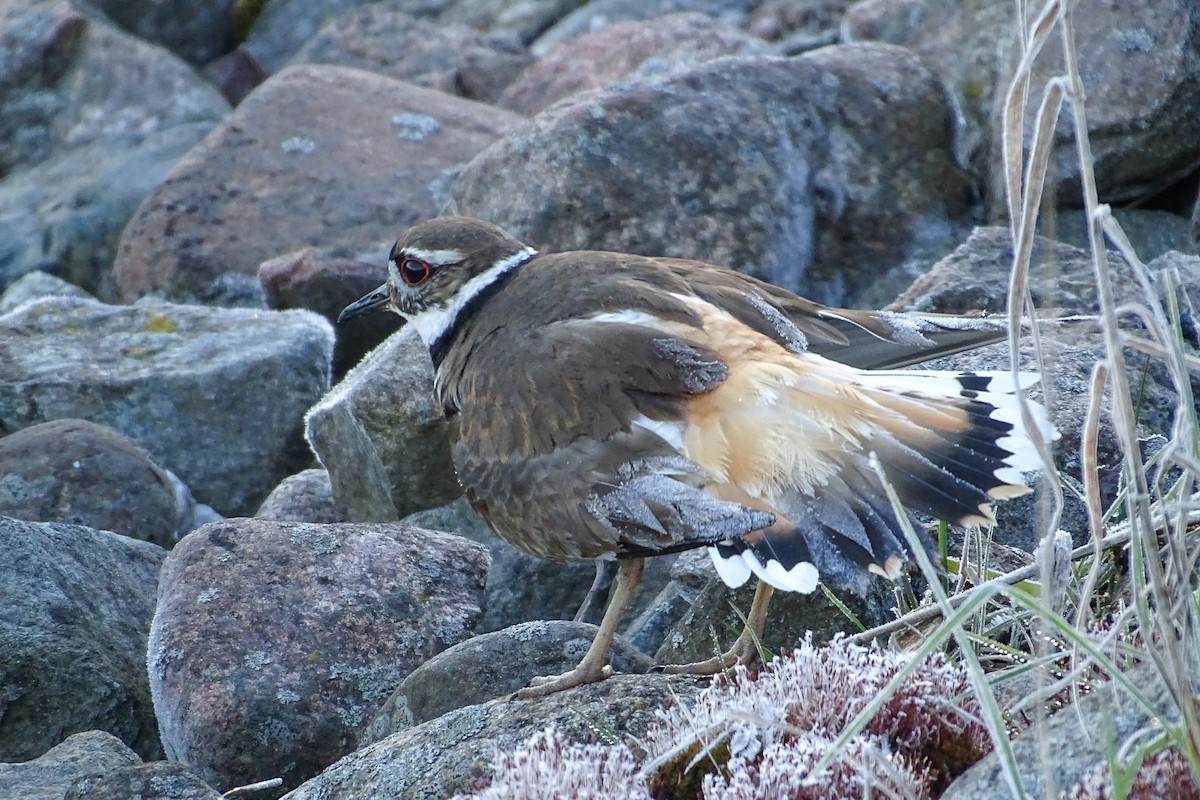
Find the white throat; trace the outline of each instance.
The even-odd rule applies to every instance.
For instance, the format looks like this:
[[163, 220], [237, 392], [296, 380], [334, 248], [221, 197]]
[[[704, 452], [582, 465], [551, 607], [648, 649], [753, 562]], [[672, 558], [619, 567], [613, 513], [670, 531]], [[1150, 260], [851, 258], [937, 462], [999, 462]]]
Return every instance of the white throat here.
[[470, 279], [445, 303], [427, 308], [420, 312], [412, 315], [404, 315], [415, 329], [427, 348], [432, 349], [434, 345], [455, 323], [460, 313], [474, 298], [507, 273], [520, 266], [534, 256], [538, 251], [528, 247]]

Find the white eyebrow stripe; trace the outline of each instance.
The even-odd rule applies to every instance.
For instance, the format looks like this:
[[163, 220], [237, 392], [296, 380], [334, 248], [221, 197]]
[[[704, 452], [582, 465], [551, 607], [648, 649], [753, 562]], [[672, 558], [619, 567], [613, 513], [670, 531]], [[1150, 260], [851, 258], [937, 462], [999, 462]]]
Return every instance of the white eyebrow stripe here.
[[405, 257], [413, 257], [434, 265], [445, 265], [459, 263], [464, 259], [464, 255], [459, 251], [451, 249], [431, 250], [414, 247], [407, 247], [396, 256], [401, 259]]

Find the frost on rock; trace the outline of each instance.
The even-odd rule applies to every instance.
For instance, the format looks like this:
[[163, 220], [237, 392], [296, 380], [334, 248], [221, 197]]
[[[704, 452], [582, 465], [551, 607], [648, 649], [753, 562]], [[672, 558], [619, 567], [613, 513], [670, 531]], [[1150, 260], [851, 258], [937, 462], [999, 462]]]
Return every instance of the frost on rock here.
[[689, 706], [676, 706], [663, 711], [635, 747], [573, 744], [551, 729], [540, 733], [513, 753], [495, 755], [493, 784], [475, 797], [488, 799], [569, 797], [592, 798], [826, 798], [833, 800], [871, 796], [929, 798], [991, 749], [966, 671], [935, 655], [916, 668], [825, 770], [814, 770], [844, 728], [908, 662], [908, 655], [849, 645], [838, 639], [823, 648], [806, 641], [792, 654], [769, 663], [758, 675], [739, 667], [730, 681], [718, 679]]

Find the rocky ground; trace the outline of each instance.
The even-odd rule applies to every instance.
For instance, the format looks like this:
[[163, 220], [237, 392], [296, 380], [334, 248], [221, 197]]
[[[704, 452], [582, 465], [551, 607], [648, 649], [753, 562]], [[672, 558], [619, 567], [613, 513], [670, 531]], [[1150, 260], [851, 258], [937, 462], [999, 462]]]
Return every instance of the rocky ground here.
[[[594, 575], [592, 564], [544, 564], [499, 541], [458, 495], [424, 349], [388, 315], [335, 329], [337, 311], [382, 282], [385, 250], [406, 224], [445, 212], [486, 217], [543, 249], [612, 249], [697, 258], [729, 265], [831, 304], [956, 312], [1004, 310], [1012, 253], [999, 174], [999, 111], [1014, 64], [1013, 3], [948, 0], [522, 0], [269, 0], [265, 2], [4, 0], [0, 5], [0, 516], [0, 793], [2, 797], [202, 798], [278, 776], [284, 784], [251, 797], [442, 797], [486, 788], [497, 748], [510, 752], [552, 724], [566, 741], [625, 745], [662, 728], [655, 710], [707, 703], [703, 681], [645, 673], [655, 664], [705, 657], [735, 636], [749, 593], [727, 589], [695, 553], [653, 560], [613, 659], [618, 678], [533, 702], [507, 699], [531, 677], [572, 667], [591, 639], [590, 622], [569, 623]], [[1200, 9], [1186, 1], [1093, 4], [1076, 16], [1098, 187], [1153, 273], [1178, 269], [1193, 308], [1200, 302]], [[1036, 305], [1062, 315], [1096, 311], [1071, 131], [1060, 125], [1031, 287]], [[1080, 477], [1079, 442], [1092, 366], [1104, 349], [1092, 328], [1049, 328], [1045, 395], [1062, 435], [1054, 456], [1064, 475]], [[843, 613], [821, 593], [777, 598], [763, 644], [776, 651], [852, 628]], [[1024, 768], [1063, 788], [1104, 758], [1099, 746], [1045, 766], [1037, 754], [1079, 742], [1062, 722], [1020, 745]], [[1133, 353], [1145, 441], [1169, 430], [1177, 398], [1163, 369]], [[1036, 498], [1003, 507], [996, 538], [1029, 553], [1038, 539]], [[1007, 797], [988, 758], [945, 789], [947, 797]], [[843, 598], [866, 625], [890, 620], [895, 596], [883, 586], [865, 599]], [[1103, 493], [1117, 492], [1118, 443], [1106, 419], [1098, 443]], [[996, 346], [941, 366], [1007, 369], [1007, 349]], [[1120, 296], [1135, 301], [1141, 291], [1122, 259], [1110, 257]], [[1086, 511], [1069, 496], [1062, 527], [1085, 542]], [[1034, 68], [1041, 81], [1061, 68], [1053, 47]]]

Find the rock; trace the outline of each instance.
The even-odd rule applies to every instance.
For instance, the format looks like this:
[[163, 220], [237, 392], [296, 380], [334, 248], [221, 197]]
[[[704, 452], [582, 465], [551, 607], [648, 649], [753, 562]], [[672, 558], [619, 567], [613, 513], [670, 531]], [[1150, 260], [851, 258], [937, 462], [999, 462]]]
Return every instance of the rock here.
[[241, 46], [231, 52], [205, 65], [201, 72], [221, 93], [231, 105], [235, 106], [241, 103], [249, 94], [269, 77], [269, 73]]
[[[509, 696], [527, 685], [536, 676], [557, 675], [574, 668], [590, 646], [597, 630], [595, 625], [558, 620], [529, 622], [473, 637], [442, 652], [412, 671], [388, 700], [359, 743], [362, 747], [400, 730], [435, 719], [459, 708]], [[609, 662], [616, 673], [645, 674], [653, 664], [650, 658], [618, 636], [614, 642]], [[472, 677], [468, 684], [461, 680], [466, 674]]]
[[[1121, 226], [1137, 254], [1143, 261], [1148, 262], [1170, 251], [1174, 251], [1194, 255], [1200, 252], [1200, 244], [1189, 235], [1188, 220], [1175, 214], [1159, 210], [1132, 208], [1125, 209], [1115, 208], [1111, 210], [1115, 219]], [[1084, 249], [1089, 246], [1085, 211], [1079, 209], [1048, 210], [1042, 215], [1038, 232], [1050, 238]], [[1105, 244], [1110, 251], [1117, 249], [1106, 237]]]
[[139, 38], [166, 48], [194, 66], [199, 67], [226, 53], [232, 48], [234, 39], [233, 16], [230, 12], [231, 0], [216, 3], [202, 0], [164, 4], [150, 0], [84, 0], [94, 5], [115, 23]]
[[92, 297], [86, 291], [45, 272], [35, 270], [24, 275], [13, 283], [0, 297], [0, 315], [6, 314], [24, 303], [44, 297], [57, 296], [66, 296], [86, 299]]
[[[1161, 300], [1166, 298], [1168, 285], [1178, 285], [1187, 298], [1178, 298], [1181, 334], [1183, 338], [1192, 349], [1191, 355], [1195, 355], [1195, 351], [1200, 350], [1200, 320], [1197, 315], [1200, 304], [1200, 259], [1197, 255], [1171, 251], [1154, 258], [1145, 266], [1154, 278]], [[1169, 313], [1169, 309], [1164, 303], [1164, 308]], [[1171, 277], [1171, 284], [1165, 279]]]
[[747, 13], [758, 4], [756, 0], [592, 0], [577, 7], [572, 5], [573, 10], [540, 36], [534, 47], [535, 55], [539, 55], [551, 45], [622, 22], [643, 21], [678, 12], [695, 12], [711, 16], [730, 26], [734, 26], [744, 21]]
[[[495, 632], [529, 620], [571, 619], [580, 606], [595, 575], [595, 566], [589, 561], [550, 562], [524, 553], [498, 536], [474, 510], [464, 496], [449, 504], [406, 516], [404, 522], [423, 528], [453, 532], [487, 547], [491, 558], [482, 616], [478, 628], [481, 633]], [[605, 592], [600, 592], [587, 619], [596, 622], [604, 605]]]
[[[1154, 664], [1144, 663], [1132, 668], [1128, 677], [1155, 709], [1154, 717], [1115, 682], [1097, 682], [1089, 692], [1081, 695], [1071, 708], [1039, 721], [1012, 741], [1012, 747], [1024, 791], [1028, 797], [1073, 796], [1069, 791], [1094, 765], [1110, 763], [1113, 752], [1121, 752], [1149, 727], [1158, 728], [1164, 720], [1178, 725], [1179, 713]], [[1012, 796], [999, 763], [998, 753], [993, 752], [971, 767], [949, 786], [941, 796], [942, 800], [1001, 800]]]
[[668, 559], [656, 558], [647, 562], [647, 571], [656, 570], [661, 564], [667, 567], [666, 575], [652, 584], [659, 590], [639, 607], [632, 608], [624, 628], [624, 635], [634, 646], [647, 653], [656, 653], [672, 631], [692, 608], [701, 590], [715, 574], [707, 548], [683, 551], [677, 557]]
[[447, 212], [484, 217], [549, 250], [598, 249], [695, 258], [729, 265], [824, 302], [847, 303], [921, 242], [947, 240], [967, 209], [968, 186], [954, 163], [951, 114], [938, 81], [907, 51], [883, 45], [834, 46], [791, 59], [756, 57], [717, 60], [659, 79], [632, 82], [549, 109], [475, 158], [454, 184]]
[[6, 65], [0, 89], [0, 261], [0, 290], [31, 270], [49, 271], [105, 298], [111, 297], [110, 270], [118, 236], [140, 202], [176, 161], [229, 110], [219, 94], [169, 53], [136, 40], [102, 21], [86, 19], [64, 0], [13, 0], [0, 11], [0, 62]]
[[470, 99], [492, 102], [533, 59], [517, 38], [498, 34], [486, 34], [461, 25], [435, 23], [413, 17], [402, 10], [411, 3], [393, 1], [368, 5], [351, 10], [331, 20], [290, 59], [290, 63], [323, 63], [354, 67]]
[[448, 430], [443, 411], [433, 395], [433, 373], [426, 348], [413, 331], [407, 329], [387, 340], [348, 374], [343, 381], [311, 409], [306, 418], [306, 438], [329, 475], [336, 504], [352, 522], [395, 521], [415, 511], [448, 503], [461, 493], [450, 458]]
[[[255, 19], [250, 29], [244, 46], [251, 55], [270, 72], [281, 70], [292, 56], [325, 25], [348, 11], [370, 4], [371, 0], [273, 0], [265, 5]], [[411, 0], [401, 4], [401, 9], [416, 16], [428, 16], [444, 8], [452, 0]]]
[[1013, 4], [988, 0], [861, 0], [848, 7], [842, 22], [843, 38], [849, 42], [880, 41], [907, 47], [917, 53], [940, 76], [955, 99], [959, 118], [958, 150], [963, 161], [981, 183], [989, 177], [994, 104], [1007, 92], [1010, 73], [1003, 72], [997, 42], [1008, 42], [1014, 34]]
[[515, 36], [524, 44], [530, 44], [579, 5], [578, 0], [520, 0], [516, 3], [509, 0], [453, 0], [437, 14], [437, 22], [446, 24], [464, 25], [478, 30]]
[[119, 769], [140, 763], [141, 759], [119, 739], [104, 731], [92, 730], [71, 735], [61, 743], [32, 760], [21, 763], [0, 763], [0, 796], [25, 800], [63, 800], [66, 792], [80, 775]]
[[[654, 657], [655, 665], [687, 664], [706, 660], [726, 651], [740, 635], [756, 589], [756, 581], [751, 580], [738, 589], [727, 587], [715, 574], [715, 569], [708, 566], [712, 574], [689, 608], [666, 636]], [[773, 653], [795, 647], [810, 630], [815, 643], [822, 644], [842, 632], [857, 632], [858, 628], [821, 590], [810, 594], [776, 592], [771, 602], [760, 646]], [[891, 608], [896, 602], [889, 585], [879, 579], [865, 598], [839, 592], [840, 599], [867, 629], [894, 619]], [[676, 589], [686, 596], [686, 589]]]
[[154, 463], [142, 448], [116, 430], [79, 419], [60, 419], [23, 429], [0, 440], [0, 514], [29, 521], [66, 523], [107, 530], [150, 542], [168, 549], [195, 526], [196, 504], [186, 486], [174, 476]]
[[655, 718], [655, 711], [669, 704], [692, 701], [706, 682], [687, 676], [645, 675], [616, 675], [609, 679], [530, 701], [498, 700], [459, 709], [417, 727], [402, 731], [350, 755], [286, 796], [287, 800], [346, 800], [385, 797], [403, 800], [447, 797], [470, 790], [489, 780], [491, 759], [496, 750], [511, 750], [551, 724], [571, 740], [593, 742], [615, 736], [637, 740]]
[[459, 167], [520, 119], [498, 110], [361, 71], [326, 65], [292, 66], [270, 79], [243, 101], [228, 119], [181, 161], [140, 208], [123, 233], [113, 269], [118, 296], [126, 301], [154, 292], [176, 299], [209, 299], [226, 273], [243, 279], [255, 275], [262, 261], [303, 246], [348, 246], [393, 239], [404, 226], [436, 214]]
[[308, 469], [284, 479], [264, 501], [255, 516], [262, 519], [316, 523], [339, 523], [348, 521], [334, 502], [328, 473], [322, 469]]
[[342, 257], [335, 248], [309, 248], [273, 258], [260, 264], [258, 277], [264, 291], [268, 307], [280, 310], [300, 308], [318, 312], [336, 327], [337, 339], [334, 350], [333, 373], [335, 381], [339, 380], [368, 353], [401, 327], [403, 319], [393, 313], [375, 313], [356, 318], [345, 324], [337, 324], [338, 315], [346, 306], [384, 283], [386, 279], [386, 265], [391, 241], [368, 252]]
[[189, 535], [174, 550], [164, 567], [149, 646], [150, 679], [164, 747], [170, 759], [187, 762], [203, 780], [221, 790], [280, 776], [291, 789], [352, 749], [356, 734], [408, 672], [433, 655], [469, 636], [477, 616], [488, 562], [483, 549], [460, 538], [401, 526], [324, 525], [246, 519], [210, 524]]
[[751, 11], [742, 23], [748, 32], [767, 41], [777, 42], [783, 54], [793, 55], [818, 47], [838, 43], [841, 39], [840, 25], [846, 10], [852, 4], [852, 0], [769, 0]]
[[527, 115], [536, 114], [558, 100], [586, 90], [605, 86], [623, 78], [655, 76], [729, 55], [748, 55], [768, 53], [769, 47], [760, 40], [720, 24], [708, 16], [696, 13], [681, 13], [648, 20], [613, 25], [547, 46], [536, 61], [505, 89], [498, 101], [499, 106]]
[[[414, 513], [404, 518], [405, 523], [424, 528], [452, 532], [488, 547], [492, 561], [485, 594], [484, 610], [478, 628], [480, 632], [498, 631], [530, 620], [572, 619], [582, 603], [595, 577], [595, 563], [590, 561], [553, 562], [526, 554], [498, 536], [471, 507], [464, 496], [447, 505]], [[669, 582], [675, 555], [648, 559], [642, 581], [630, 605], [626, 620], [631, 622], [650, 605]], [[615, 567], [610, 565], [608, 580], [595, 597], [584, 620], [598, 623], [602, 616]], [[636, 645], [649, 653], [657, 648], [659, 642], [646, 639], [654, 634], [644, 630], [636, 638]]]
[[[1200, 10], [1185, 0], [1173, 0], [1148, 17], [1135, 6], [1110, 2], [1074, 19], [1075, 35], [1086, 95], [1089, 133], [1101, 202], [1116, 202], [1149, 195], [1183, 177], [1200, 163], [1198, 121], [1187, 111], [1200, 101], [1200, 60], [1195, 55], [1200, 33]], [[1015, 50], [1013, 5], [982, 0], [863, 0], [849, 9], [842, 26], [848, 41], [882, 40], [912, 48], [943, 77], [957, 99], [965, 122], [961, 150], [977, 175], [989, 180], [990, 207], [998, 214], [1005, 214], [1000, 154], [1002, 113], [1011, 77], [1019, 58]], [[1047, 183], [1062, 204], [1082, 206], [1078, 177], [1078, 161], [1069, 108], [1065, 104], [1057, 122], [1053, 161]], [[1031, 147], [1033, 127], [1045, 80], [1064, 71], [1057, 33], [1035, 63], [1023, 134], [1025, 147]]]
[[[1200, 101], [1200, 7], [1188, 0], [1174, 0], [1156, 7], [1154, 14], [1145, 14], [1134, 5], [1109, 2], [1074, 18], [1076, 47], [1087, 101], [1087, 124], [1099, 202], [1116, 203], [1152, 195], [1193, 171], [1200, 162], [1200, 120], [1191, 111]], [[1065, 104], [1055, 130], [1055, 144], [1046, 186], [1062, 205], [1082, 206], [1078, 158], [1070, 111]], [[1053, 35], [1034, 65], [1032, 86], [1037, 87], [1064, 70], [1059, 37]], [[1004, 185], [999, 171], [1000, 125], [1005, 92], [997, 92], [992, 114], [993, 171], [991, 191], [1000, 198]], [[1024, 148], [1031, 148], [1034, 122], [1042, 91], [1030, 91], [1023, 131]], [[1019, 58], [1010, 45], [1004, 68], [1007, 75]]]
[[67, 791], [63, 800], [221, 800], [221, 794], [200, 780], [186, 765], [162, 761], [143, 764], [132, 765], [81, 776], [74, 781]]
[[308, 464], [311, 458], [300, 437], [302, 414], [328, 387], [332, 334], [326, 321], [306, 311], [275, 312], [193, 307], [149, 301], [130, 307], [109, 306], [93, 301], [59, 297], [30, 303], [0, 318], [0, 431], [8, 433], [53, 419], [80, 418], [117, 429], [141, 445], [158, 464], [181, 476], [199, 500], [226, 514], [251, 513], [279, 480]]
[[0, 617], [0, 719], [0, 760], [17, 761], [37, 758], [73, 733], [97, 729], [113, 733], [144, 758], [162, 757], [145, 670], [146, 640], [154, 608], [156, 579], [165, 551], [155, 545], [104, 531], [57, 523], [30, 523], [0, 516], [0, 607], [5, 611]]

